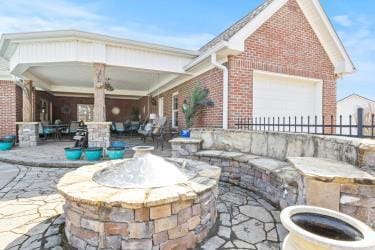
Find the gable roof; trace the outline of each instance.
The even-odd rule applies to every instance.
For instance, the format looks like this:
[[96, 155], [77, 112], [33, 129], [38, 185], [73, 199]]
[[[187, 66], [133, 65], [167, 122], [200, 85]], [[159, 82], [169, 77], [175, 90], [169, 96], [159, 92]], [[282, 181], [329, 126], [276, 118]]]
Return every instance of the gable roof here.
[[341, 102], [349, 98], [356, 97], [358, 97], [367, 101], [369, 101], [375, 103], [375, 100], [373, 100], [369, 98], [365, 97], [355, 93], [352, 94], [347, 96], [337, 101], [337, 103]]
[[210, 41], [199, 49], [199, 51], [203, 52], [214, 46], [221, 41], [227, 41], [235, 34], [247, 24], [250, 22], [260, 13], [274, 1], [275, 0], [266, 0], [263, 4], [259, 5], [256, 9], [250, 12], [232, 25], [224, 31]]
[[[344, 47], [342, 42], [335, 30], [327, 15], [318, 0], [295, 0], [298, 4], [332, 62], [335, 67], [335, 73], [339, 75], [354, 73], [356, 69], [353, 63]], [[222, 42], [227, 42], [232, 49], [244, 50], [244, 40], [250, 36], [274, 14], [290, 0], [264, 0], [266, 1], [257, 8], [231, 26], [206, 44], [200, 48], [200, 52], [204, 53], [215, 47], [217, 45]]]

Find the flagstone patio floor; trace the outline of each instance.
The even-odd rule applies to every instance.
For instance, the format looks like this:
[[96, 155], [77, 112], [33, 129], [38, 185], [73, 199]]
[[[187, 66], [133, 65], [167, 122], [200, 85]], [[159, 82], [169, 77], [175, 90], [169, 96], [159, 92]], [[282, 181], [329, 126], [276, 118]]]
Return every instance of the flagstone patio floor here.
[[[56, 185], [60, 177], [73, 169], [66, 168], [51, 168], [29, 167], [4, 163], [0, 163], [0, 249], [62, 249], [62, 235], [64, 219], [62, 207], [64, 200], [56, 191]], [[279, 249], [280, 243], [287, 233], [280, 223], [279, 216], [280, 211], [256, 194], [238, 187], [225, 183], [220, 183], [220, 193], [218, 201], [218, 209], [219, 215], [216, 230], [199, 248], [204, 249]]]

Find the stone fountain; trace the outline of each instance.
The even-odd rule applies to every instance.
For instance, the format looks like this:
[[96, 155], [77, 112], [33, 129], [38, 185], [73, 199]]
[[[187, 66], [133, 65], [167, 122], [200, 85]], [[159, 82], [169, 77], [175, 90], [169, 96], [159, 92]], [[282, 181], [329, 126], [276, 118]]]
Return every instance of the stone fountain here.
[[69, 246], [80, 249], [103, 248], [126, 249], [169, 249], [173, 248], [184, 249], [193, 248], [204, 239], [215, 223], [217, 214], [216, 209], [216, 197], [221, 169], [202, 162], [176, 158], [166, 159], [150, 154], [154, 147], [134, 147], [135, 155], [130, 159], [111, 161], [85, 166], [66, 174], [57, 185], [58, 190], [64, 197], [66, 201], [64, 208], [66, 218], [65, 233]]

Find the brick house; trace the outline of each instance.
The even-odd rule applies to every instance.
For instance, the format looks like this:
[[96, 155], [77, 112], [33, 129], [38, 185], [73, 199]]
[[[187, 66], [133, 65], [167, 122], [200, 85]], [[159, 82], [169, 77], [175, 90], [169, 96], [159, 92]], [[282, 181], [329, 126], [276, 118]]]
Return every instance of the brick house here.
[[169, 118], [172, 126], [184, 127], [184, 120], [180, 108], [183, 102], [195, 84], [199, 83], [210, 90], [210, 96], [216, 105], [204, 110], [197, 120], [195, 126], [234, 128], [237, 117], [266, 117], [296, 115], [336, 116], [336, 79], [355, 72], [355, 68], [328, 18], [318, 0], [268, 0], [220, 34], [197, 51], [193, 51], [93, 34], [74, 30], [9, 34], [3, 35], [0, 42], [0, 73], [0, 118], [0, 136], [16, 133], [15, 121], [22, 121], [22, 85], [26, 82], [32, 83], [32, 116], [34, 121], [44, 120], [53, 121], [57, 119], [67, 122], [80, 119], [80, 109], [91, 108], [94, 102], [93, 93], [94, 64], [101, 64], [115, 91], [105, 92], [106, 121], [124, 121], [130, 118], [132, 108], [137, 107], [144, 119], [152, 112]]

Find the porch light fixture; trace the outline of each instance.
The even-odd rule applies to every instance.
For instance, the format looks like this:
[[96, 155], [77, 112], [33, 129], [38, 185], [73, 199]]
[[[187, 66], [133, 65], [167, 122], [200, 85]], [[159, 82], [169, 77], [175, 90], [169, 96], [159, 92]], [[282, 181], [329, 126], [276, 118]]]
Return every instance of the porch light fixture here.
[[104, 85], [105, 90], [110, 91], [114, 91], [114, 89], [112, 85], [110, 83], [110, 78], [106, 78]]

